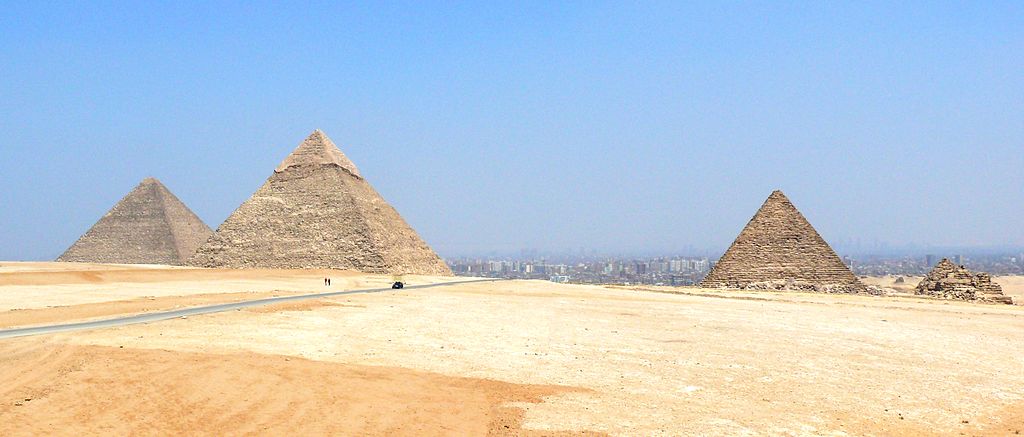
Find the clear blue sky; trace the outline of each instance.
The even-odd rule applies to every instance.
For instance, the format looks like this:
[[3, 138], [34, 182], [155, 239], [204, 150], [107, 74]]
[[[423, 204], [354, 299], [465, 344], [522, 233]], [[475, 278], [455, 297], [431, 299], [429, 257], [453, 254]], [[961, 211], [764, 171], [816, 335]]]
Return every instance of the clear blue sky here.
[[781, 187], [827, 239], [843, 249], [850, 243], [982, 247], [1024, 245], [1024, 2], [641, 2], [576, 2], [364, 3], [9, 2], [0, 11], [0, 259], [49, 259], [57, 256], [144, 176], [157, 176], [213, 228], [265, 181], [276, 164], [316, 127], [327, 132], [385, 198], [444, 256], [536, 249], [666, 253], [725, 249], [771, 190]]

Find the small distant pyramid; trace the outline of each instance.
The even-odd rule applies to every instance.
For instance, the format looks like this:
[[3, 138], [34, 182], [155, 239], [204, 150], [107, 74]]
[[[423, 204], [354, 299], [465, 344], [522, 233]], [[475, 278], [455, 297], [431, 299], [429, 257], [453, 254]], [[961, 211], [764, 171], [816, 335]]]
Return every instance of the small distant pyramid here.
[[66, 262], [83, 262], [137, 264], [159, 264], [182, 265], [212, 233], [211, 229], [159, 181], [154, 178], [146, 178], [122, 199], [56, 260]]
[[915, 294], [948, 299], [973, 300], [1010, 304], [1014, 303], [1012, 297], [1003, 295], [1001, 286], [992, 282], [989, 273], [974, 273], [963, 266], [959, 266], [944, 257], [923, 279], [915, 289]]
[[804, 217], [781, 191], [775, 190], [768, 198], [699, 286], [707, 288], [782, 289], [834, 292], [863, 292], [867, 288], [862, 284]]
[[349, 269], [372, 273], [452, 275], [450, 269], [386, 201], [373, 188], [361, 175], [356, 167], [321, 130], [316, 130], [282, 161], [263, 185], [252, 196], [236, 209], [189, 261], [190, 265], [206, 267], [257, 268], [320, 268]]

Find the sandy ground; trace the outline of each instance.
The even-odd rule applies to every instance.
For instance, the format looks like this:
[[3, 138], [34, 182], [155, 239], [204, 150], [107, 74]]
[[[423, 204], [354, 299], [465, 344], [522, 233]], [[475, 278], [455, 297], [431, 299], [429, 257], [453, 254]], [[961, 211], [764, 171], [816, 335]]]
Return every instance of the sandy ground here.
[[518, 385], [490, 380], [447, 376], [398, 368], [360, 366], [253, 353], [203, 354], [172, 351], [60, 345], [46, 341], [18, 341], [6, 346], [0, 362], [5, 383], [0, 389], [0, 397], [8, 401], [0, 405], [0, 428], [4, 435], [210, 435], [264, 434], [269, 435], [418, 435], [433, 434], [472, 435], [521, 433], [522, 411], [507, 405], [540, 402], [542, 397], [571, 391], [562, 387]]
[[[534, 281], [509, 281], [324, 299], [87, 332], [0, 341], [0, 435], [54, 434], [311, 433], [429, 435], [604, 433], [616, 435], [1013, 435], [1024, 430], [1024, 307], [913, 299], [783, 293], [745, 293], [682, 289], [652, 291], [565, 285]], [[95, 288], [104, 289], [112, 311], [137, 312], [140, 296], [159, 306], [187, 304], [187, 299], [237, 299], [242, 292], [297, 292], [288, 283], [309, 287], [310, 272], [275, 272], [251, 291], [229, 272], [197, 279], [191, 271], [163, 272], [160, 280], [58, 283], [65, 298], [80, 290], [87, 298], [57, 309], [33, 304], [32, 298], [53, 298], [31, 285], [0, 285], [0, 300], [10, 308], [35, 308], [20, 323], [96, 314]], [[193, 284], [206, 292], [173, 294], [175, 284]], [[355, 274], [345, 280], [380, 280]]]
[[166, 270], [184, 268], [175, 266], [157, 265], [127, 264], [107, 264], [85, 263], [72, 263], [9, 261], [0, 261], [0, 273], [29, 272], [51, 272], [84, 271], [135, 270], [149, 269]]

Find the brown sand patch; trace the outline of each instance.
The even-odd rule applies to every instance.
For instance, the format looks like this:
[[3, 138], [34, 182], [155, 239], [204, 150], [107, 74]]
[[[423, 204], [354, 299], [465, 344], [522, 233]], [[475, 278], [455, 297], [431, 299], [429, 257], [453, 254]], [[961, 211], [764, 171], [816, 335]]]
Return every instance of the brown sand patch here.
[[305, 435], [581, 435], [522, 430], [523, 411], [508, 403], [541, 403], [546, 397], [579, 389], [548, 385], [524, 385], [484, 379], [455, 377], [400, 368], [360, 366], [254, 353], [210, 354], [14, 341], [0, 345], [0, 417], [0, 435], [104, 434], [111, 435], [224, 435], [228, 434]]
[[362, 308], [366, 308], [366, 305], [359, 305], [345, 304], [331, 300], [330, 298], [323, 298], [307, 300], [281, 303], [247, 308], [243, 311], [259, 313], [269, 313], [287, 311], [310, 311], [318, 308], [327, 307], [339, 307]]
[[97, 270], [126, 269], [140, 269], [163, 268], [173, 269], [182, 267], [161, 265], [143, 264], [115, 264], [93, 263], [65, 262], [41, 261], [0, 261], [0, 273], [23, 272], [64, 271], [74, 270], [74, 271]]
[[1016, 403], [997, 412], [992, 416], [999, 418], [999, 422], [992, 426], [979, 429], [977, 432], [972, 432], [971, 435], [986, 436], [1011, 436], [1024, 435], [1024, 403]]
[[[867, 420], [857, 417], [847, 417], [836, 421], [844, 423], [845, 430], [854, 430], [860, 433], [870, 433], [876, 435], [908, 436], [913, 435], [940, 435], [935, 429], [911, 421], [907, 412], [895, 409], [887, 411], [887, 417], [881, 419]], [[984, 437], [1009, 437], [1024, 435], [1024, 403], [1019, 403], [1004, 408], [996, 409], [991, 416], [996, 419], [994, 424], [984, 425], [977, 424], [979, 420], [989, 420], [989, 418], [965, 417], [959, 421], [962, 428], [956, 433], [963, 436]]]

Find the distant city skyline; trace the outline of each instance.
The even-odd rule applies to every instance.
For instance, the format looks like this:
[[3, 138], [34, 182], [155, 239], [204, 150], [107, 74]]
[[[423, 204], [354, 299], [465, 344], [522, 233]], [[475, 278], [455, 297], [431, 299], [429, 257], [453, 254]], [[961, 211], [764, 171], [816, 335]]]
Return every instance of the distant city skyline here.
[[[512, 279], [541, 279], [556, 282], [595, 284], [641, 284], [674, 286], [695, 284], [703, 280], [714, 264], [714, 260], [705, 257], [683, 256], [637, 257], [595, 257], [555, 256], [548, 258], [524, 254], [517, 257], [462, 257], [450, 258], [446, 260], [455, 275]], [[931, 254], [919, 256], [842, 256], [843, 263], [858, 275], [877, 276], [921, 276], [931, 271], [941, 259], [946, 258], [958, 265], [964, 265], [996, 275], [1015, 275], [1024, 274], [1024, 251], [1018, 254], [1000, 255]]]
[[[588, 258], [615, 257], [651, 257], [700, 256], [714, 258], [721, 255], [729, 247], [727, 245], [715, 248], [698, 248], [687, 246], [672, 250], [603, 251], [589, 248], [561, 249], [542, 250], [537, 248], [521, 248], [517, 250], [502, 251], [489, 249], [480, 251], [442, 255], [447, 258], [471, 258], [476, 257], [521, 259], [546, 257], [557, 258], [583, 257]], [[989, 255], [1009, 255], [1024, 253], [1024, 246], [1007, 245], [977, 246], [898, 245], [893, 245], [878, 242], [870, 244], [830, 244], [839, 254], [859, 256], [924, 256], [930, 254]]]
[[687, 3], [671, 2], [559, 4], [544, 2], [378, 5], [9, 3], [0, 12], [0, 181], [0, 260], [54, 260], [145, 176], [157, 177], [213, 229], [264, 182], [280, 161], [316, 127], [325, 130], [377, 190], [441, 256], [447, 257], [485, 253], [514, 253], [524, 248], [571, 252], [581, 247], [607, 254], [721, 254], [773, 189], [781, 189], [839, 254], [921, 248], [919, 252], [1016, 250], [1024, 245], [1024, 8], [1019, 1], [976, 3]]

